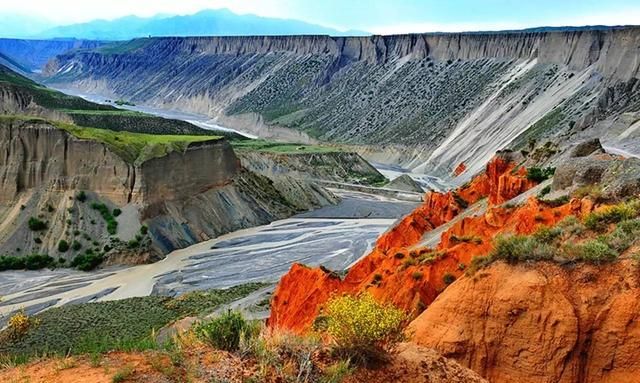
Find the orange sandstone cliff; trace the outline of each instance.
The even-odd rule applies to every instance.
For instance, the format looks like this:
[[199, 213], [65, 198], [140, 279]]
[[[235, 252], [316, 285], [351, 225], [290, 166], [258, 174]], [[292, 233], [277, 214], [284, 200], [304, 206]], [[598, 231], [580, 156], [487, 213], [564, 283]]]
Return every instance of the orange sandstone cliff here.
[[[315, 269], [295, 264], [278, 284], [272, 301], [269, 325], [276, 328], [284, 328], [298, 332], [308, 330], [319, 313], [322, 305], [334, 294], [368, 291], [380, 301], [390, 302], [416, 316], [439, 295], [445, 286], [445, 274], [456, 276], [462, 273], [461, 264], [467, 264], [473, 255], [479, 255], [489, 250], [492, 236], [502, 230], [515, 228], [519, 231], [528, 232], [542, 224], [556, 222], [575, 209], [580, 209], [577, 205], [553, 209], [539, 206], [535, 200], [529, 201], [517, 215], [507, 209], [494, 206], [515, 197], [536, 184], [527, 179], [525, 169], [517, 169], [512, 153], [500, 153], [488, 164], [485, 172], [457, 190], [444, 193], [431, 192], [426, 195], [424, 203], [379, 238], [373, 251], [351, 268], [343, 280], [329, 270]], [[419, 245], [425, 234], [452, 220], [468, 206], [484, 198], [488, 198], [490, 207], [487, 213], [478, 217], [464, 218], [442, 234], [442, 241], [435, 250]], [[483, 233], [482, 237], [470, 244], [452, 241], [452, 234], [462, 235], [469, 230]], [[472, 252], [466, 246], [475, 246]]]
[[523, 383], [546, 382], [640, 382], [640, 277], [637, 264], [629, 259], [606, 265], [579, 264], [571, 268], [548, 262], [512, 265], [499, 262], [471, 276], [462, 278], [448, 288], [418, 317], [410, 324], [407, 332], [411, 335], [413, 342], [432, 348], [470, 368], [492, 382], [519, 382]]

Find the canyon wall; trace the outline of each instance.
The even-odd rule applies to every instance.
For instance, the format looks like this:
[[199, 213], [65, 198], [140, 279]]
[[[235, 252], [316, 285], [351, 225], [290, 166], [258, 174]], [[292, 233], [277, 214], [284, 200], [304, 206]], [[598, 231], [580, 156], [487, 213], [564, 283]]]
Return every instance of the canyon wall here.
[[[87, 247], [98, 253], [106, 243], [111, 247], [113, 240], [107, 232], [105, 220], [92, 205], [105, 204], [110, 209], [122, 209], [116, 236], [122, 241], [136, 240], [142, 224], [146, 224], [151, 242], [150, 254], [145, 255], [144, 261], [149, 261], [169, 252], [231, 231], [267, 223], [290, 216], [299, 211], [311, 209], [338, 202], [335, 196], [310, 182], [289, 177], [286, 181], [274, 180], [242, 168], [239, 160], [226, 140], [220, 139], [189, 144], [183, 151], [176, 151], [136, 164], [126, 161], [104, 144], [95, 141], [79, 139], [43, 120], [3, 117], [0, 121], [0, 146], [4, 152], [0, 164], [0, 254], [14, 255], [42, 253], [64, 258], [70, 258]], [[59, 239], [87, 241], [82, 249], [59, 251], [57, 247]], [[32, 217], [47, 223], [46, 230], [31, 229], [28, 222]], [[76, 197], [81, 190], [87, 193], [86, 202]]]
[[[495, 152], [508, 147], [523, 148], [533, 140], [539, 144], [547, 140], [566, 144], [586, 134], [599, 135], [606, 139], [618, 137], [596, 123], [640, 108], [639, 56], [640, 27], [544, 32], [458, 33], [357, 37], [302, 36], [157, 38], [135, 40], [108, 47], [62, 54], [48, 63], [44, 75], [50, 83], [160, 107], [175, 108], [206, 114], [229, 126], [243, 128], [254, 120], [254, 134], [274, 135], [268, 126], [298, 131], [322, 140], [368, 146], [360, 153], [370, 153], [379, 161], [397, 162], [417, 171], [449, 177], [457, 165], [464, 162], [470, 169], [459, 178], [462, 183], [481, 170]], [[637, 132], [623, 138], [624, 142], [635, 142]]]

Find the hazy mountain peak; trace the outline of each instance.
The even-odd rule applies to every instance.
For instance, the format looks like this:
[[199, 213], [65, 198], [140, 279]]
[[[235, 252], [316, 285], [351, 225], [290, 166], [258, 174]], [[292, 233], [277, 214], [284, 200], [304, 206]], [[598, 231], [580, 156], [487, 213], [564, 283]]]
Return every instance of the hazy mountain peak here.
[[225, 8], [219, 9], [205, 9], [191, 15], [171, 15], [161, 14], [150, 17], [141, 17], [132, 15], [110, 20], [97, 19], [88, 22], [54, 27], [36, 35], [41, 38], [70, 37], [84, 39], [107, 40], [126, 40], [139, 37], [154, 36], [200, 36], [204, 35], [223, 36], [252, 35], [298, 35], [303, 34], [348, 35], [366, 35], [370, 33], [352, 30], [345, 32], [330, 28], [297, 20], [262, 17], [251, 14], [238, 15]]

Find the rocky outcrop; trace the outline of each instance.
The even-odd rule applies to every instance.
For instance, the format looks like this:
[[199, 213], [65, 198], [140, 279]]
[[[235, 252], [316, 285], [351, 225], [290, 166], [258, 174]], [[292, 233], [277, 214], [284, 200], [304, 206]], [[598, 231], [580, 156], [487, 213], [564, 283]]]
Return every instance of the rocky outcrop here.
[[120, 205], [140, 200], [140, 189], [135, 186], [134, 167], [109, 150], [105, 145], [94, 141], [80, 140], [74, 138], [67, 133], [47, 123], [36, 120], [2, 119], [0, 133], [0, 146], [5, 153], [0, 160], [0, 176], [1, 184], [0, 203], [7, 204], [14, 202], [20, 193], [30, 189], [41, 188], [50, 191], [81, 190], [92, 190]]
[[[436, 228], [453, 220], [470, 205], [485, 197], [499, 201], [515, 191], [521, 192], [534, 183], [517, 181], [518, 188], [503, 186], [513, 184], [506, 181], [519, 176], [511, 174], [515, 164], [509, 161], [515, 157], [510, 153], [504, 153], [495, 158], [487, 167], [486, 173], [475, 178], [471, 183], [457, 190], [446, 193], [431, 192], [426, 195], [423, 204], [400, 221], [377, 240], [375, 249], [353, 266], [342, 280], [325, 271], [293, 265], [289, 273], [282, 278], [274, 293], [271, 308], [270, 326], [301, 332], [307, 331], [331, 294], [369, 292], [378, 300], [392, 303], [410, 313], [418, 313], [434, 300], [446, 285], [444, 274], [458, 275], [463, 272], [459, 265], [469, 263], [473, 255], [480, 255], [491, 249], [492, 237], [502, 231], [532, 232], [537, 225], [555, 223], [572, 211], [580, 211], [580, 203], [546, 211], [533, 200], [516, 214], [504, 208], [497, 207], [478, 217], [466, 217], [458, 221], [448, 230], [443, 232], [440, 244], [434, 249], [420, 244], [424, 236]], [[453, 241], [454, 233], [463, 238], [477, 236], [480, 242]]]
[[[139, 163], [133, 163], [122, 158], [106, 145], [96, 141], [79, 139], [43, 120], [4, 118], [0, 122], [0, 146], [4, 151], [0, 164], [0, 216], [3, 222], [0, 226], [0, 253], [11, 255], [44, 253], [70, 259], [78, 251], [58, 251], [58, 241], [64, 239], [71, 243], [80, 232], [93, 252], [101, 252], [104, 245], [113, 246], [101, 214], [90, 206], [94, 203], [105, 203], [109, 209], [121, 208], [117, 237], [126, 242], [135, 238], [142, 223], [147, 224], [153, 255], [145, 252], [144, 259], [150, 260], [174, 250], [232, 231], [266, 223], [293, 215], [299, 211], [311, 209], [338, 202], [335, 196], [310, 182], [293, 178], [273, 180], [242, 168], [239, 160], [226, 139], [216, 139], [188, 144], [183, 150], [175, 150]], [[45, 231], [29, 230], [27, 222], [32, 216], [48, 223]], [[86, 191], [88, 200], [85, 204], [74, 197], [81, 191]]]
[[389, 189], [405, 191], [410, 192], [416, 192], [420, 193], [424, 192], [421, 186], [407, 174], [404, 174], [398, 177], [397, 177], [389, 182], [385, 187], [385, 188]]
[[[464, 162], [469, 169], [458, 178], [461, 184], [480, 171], [496, 151], [510, 147], [523, 148], [528, 142], [548, 140], [571, 142], [603, 121], [640, 108], [639, 53], [640, 28], [624, 27], [543, 32], [468, 33], [354, 37], [303, 36], [158, 38], [137, 40], [114, 50], [85, 50], [59, 56], [48, 64], [45, 74], [50, 82], [112, 97], [120, 97], [155, 106], [188, 110], [212, 116], [225, 125], [245, 129], [249, 126], [254, 134], [271, 137], [275, 131], [286, 132], [296, 131], [305, 142], [309, 135], [324, 140], [373, 145], [377, 154], [382, 144], [387, 156], [376, 156], [377, 161], [402, 160], [401, 166], [449, 178], [457, 165]], [[609, 140], [613, 138], [611, 130], [595, 128], [593, 133]], [[634, 137], [624, 137], [622, 143], [633, 142]]]
[[582, 265], [575, 267], [563, 267], [555, 264], [515, 265], [497, 264], [472, 277], [464, 277], [445, 290], [409, 327], [408, 332], [416, 343], [430, 347], [474, 370], [492, 382], [639, 382], [640, 367], [636, 357], [640, 349], [640, 329], [636, 324], [640, 318], [640, 284], [636, 265], [631, 261], [623, 261], [615, 264], [603, 266]]

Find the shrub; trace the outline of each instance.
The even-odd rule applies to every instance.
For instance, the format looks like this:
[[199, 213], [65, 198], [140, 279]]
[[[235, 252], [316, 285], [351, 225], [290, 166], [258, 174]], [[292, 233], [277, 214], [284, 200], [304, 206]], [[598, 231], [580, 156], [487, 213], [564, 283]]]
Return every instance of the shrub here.
[[80, 254], [73, 258], [71, 263], [71, 267], [74, 267], [82, 271], [89, 271], [94, 269], [103, 262], [103, 257], [98, 254], [94, 254], [92, 250], [87, 250], [87, 254]]
[[452, 283], [456, 280], [456, 278], [453, 274], [449, 273], [445, 273], [443, 276], [443, 282], [447, 285], [451, 284]]
[[587, 215], [584, 220], [584, 223], [586, 227], [592, 230], [601, 230], [605, 228], [607, 224], [615, 223], [636, 217], [640, 211], [640, 205], [639, 201], [635, 200], [634, 201], [624, 202], [593, 212]]
[[74, 239], [71, 246], [72, 250], [77, 251], [81, 249], [82, 248], [82, 244], [79, 241], [75, 240]]
[[35, 237], [34, 240], [35, 243], [38, 244], [42, 244], [42, 239], [39, 237]]
[[26, 269], [31, 270], [38, 270], [50, 266], [54, 263], [54, 259], [47, 255], [33, 254], [25, 257], [24, 265]]
[[577, 245], [573, 245], [570, 252], [574, 254], [576, 259], [596, 264], [616, 260], [619, 254], [605, 243], [597, 239], [595, 240], [591, 240]]
[[112, 215], [115, 217], [118, 217], [122, 213], [121, 209], [117, 208], [113, 209]]
[[496, 240], [495, 247], [488, 256], [493, 260], [503, 260], [512, 263], [529, 260], [544, 260], [553, 258], [556, 250], [549, 244], [543, 242], [532, 236], [514, 235], [512, 236], [499, 236]]
[[378, 303], [370, 294], [366, 293], [358, 296], [352, 296], [346, 295], [333, 298], [327, 302], [324, 312], [326, 319], [326, 330], [336, 344], [336, 351], [343, 353], [347, 356], [365, 361], [374, 356], [379, 356], [381, 352], [387, 351], [403, 339], [402, 325], [405, 319], [404, 312], [392, 305]]
[[464, 235], [460, 236], [453, 234], [450, 236], [450, 240], [454, 243], [461, 243], [459, 242], [465, 243], [482, 244], [482, 238], [478, 236], [474, 235]]
[[64, 240], [60, 240], [57, 247], [59, 252], [63, 253], [69, 250], [70, 247], [68, 242], [67, 241], [63, 239]]
[[555, 172], [555, 168], [550, 167], [544, 168], [531, 167], [527, 169], [527, 179], [531, 180], [538, 183], [542, 182], [548, 179], [553, 176]]
[[578, 198], [590, 197], [592, 199], [596, 202], [601, 202], [603, 199], [603, 193], [601, 185], [595, 184], [585, 185], [580, 187], [573, 191], [572, 196]]
[[24, 309], [20, 309], [20, 310], [10, 317], [7, 323], [7, 329], [8, 327], [10, 337], [15, 338], [19, 338], [25, 335], [29, 330], [31, 328], [38, 325], [38, 321], [31, 318], [25, 313]]
[[143, 235], [146, 235], [148, 232], [148, 227], [146, 225], [142, 225], [140, 229], [140, 233]]
[[543, 197], [551, 192], [551, 187], [549, 184], [542, 189], [541, 190], [538, 194], [538, 198], [542, 198]]
[[87, 200], [87, 196], [85, 192], [86, 191], [80, 191], [80, 192], [76, 194], [76, 200], [78, 200], [80, 202], [85, 202]]
[[35, 217], [31, 217], [28, 222], [28, 226], [30, 230], [35, 231], [42, 231], [46, 230], [48, 226], [47, 223]]
[[118, 224], [113, 215], [107, 206], [103, 203], [92, 203], [91, 206], [93, 209], [99, 211], [101, 215], [107, 224], [107, 232], [111, 235], [115, 235], [117, 231]]
[[550, 228], [546, 226], [542, 226], [532, 235], [535, 239], [544, 243], [550, 243], [552, 242], [563, 234], [562, 228], [556, 227]]
[[423, 275], [424, 275], [423, 273], [419, 271], [414, 271], [411, 276], [414, 280], [418, 280], [422, 279]]
[[196, 326], [195, 332], [201, 339], [209, 343], [216, 348], [227, 351], [234, 351], [238, 350], [242, 334], [249, 329], [248, 323], [239, 312], [233, 312], [230, 310], [220, 316], [209, 321]]
[[569, 196], [565, 195], [557, 198], [548, 200], [549, 199], [542, 200], [540, 201], [551, 207], [558, 207], [564, 205], [570, 201], [570, 200]]

